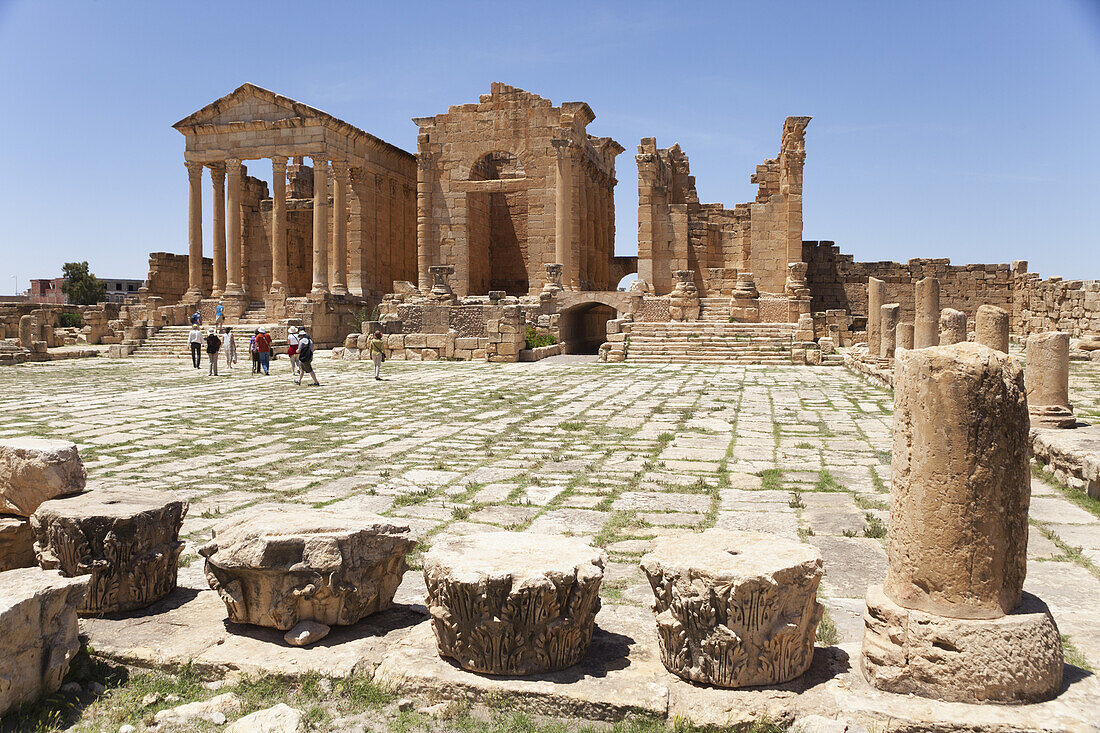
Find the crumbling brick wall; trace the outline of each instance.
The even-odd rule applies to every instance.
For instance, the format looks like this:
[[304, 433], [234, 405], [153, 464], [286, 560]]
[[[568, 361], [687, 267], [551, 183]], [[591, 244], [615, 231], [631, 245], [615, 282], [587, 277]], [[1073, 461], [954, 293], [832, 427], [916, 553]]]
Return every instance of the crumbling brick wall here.
[[[165, 252], [154, 252], [149, 254], [149, 270], [145, 285], [142, 289], [142, 297], [154, 296], [162, 298], [164, 303], [171, 304], [178, 302], [187, 290], [189, 283], [189, 259], [187, 255], [174, 254]], [[209, 295], [213, 282], [213, 260], [204, 256], [202, 281], [204, 294]]]
[[1063, 280], [1059, 277], [1043, 280], [1035, 273], [1018, 272], [1016, 280], [1016, 293], [1013, 329], [1020, 334], [1038, 333], [1055, 330], [1069, 332], [1071, 336], [1100, 335], [1100, 281]]

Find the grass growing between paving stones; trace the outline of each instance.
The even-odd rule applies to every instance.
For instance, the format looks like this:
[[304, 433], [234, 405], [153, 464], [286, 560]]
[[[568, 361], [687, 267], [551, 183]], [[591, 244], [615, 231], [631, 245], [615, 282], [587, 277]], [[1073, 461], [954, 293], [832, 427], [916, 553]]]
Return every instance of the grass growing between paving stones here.
[[1069, 664], [1090, 672], [1094, 671], [1084, 656], [1074, 645], [1067, 635], [1061, 634], [1061, 639], [1065, 662]]
[[1031, 467], [1032, 475], [1058, 491], [1066, 498], [1080, 508], [1100, 518], [1100, 500], [1089, 497], [1083, 490], [1071, 487], [1063, 483], [1054, 477], [1052, 473], [1046, 470], [1046, 463], [1038, 458], [1034, 458]]
[[833, 646], [839, 642], [839, 631], [832, 619], [827, 608], [824, 608], [816, 633], [816, 642], [823, 646]]

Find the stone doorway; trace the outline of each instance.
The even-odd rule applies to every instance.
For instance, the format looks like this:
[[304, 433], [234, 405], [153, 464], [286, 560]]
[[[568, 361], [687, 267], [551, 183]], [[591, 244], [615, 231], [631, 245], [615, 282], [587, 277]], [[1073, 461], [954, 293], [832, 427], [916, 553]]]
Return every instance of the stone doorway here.
[[599, 302], [580, 304], [561, 312], [559, 321], [560, 339], [567, 354], [598, 354], [600, 345], [606, 340], [606, 322], [617, 317], [617, 311], [609, 306]]
[[528, 256], [527, 243], [528, 202], [523, 165], [516, 156], [506, 152], [495, 152], [483, 155], [471, 170], [471, 181], [500, 182], [500, 186], [489, 190], [472, 190], [467, 193], [470, 276], [470, 294], [483, 294], [493, 290], [501, 290], [510, 295], [529, 295], [530, 283], [527, 267]]

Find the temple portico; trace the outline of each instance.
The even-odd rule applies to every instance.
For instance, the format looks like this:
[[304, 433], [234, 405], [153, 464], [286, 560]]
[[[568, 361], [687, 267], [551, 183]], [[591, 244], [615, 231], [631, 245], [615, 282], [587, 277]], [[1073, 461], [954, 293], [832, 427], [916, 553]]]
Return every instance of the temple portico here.
[[[416, 278], [415, 213], [416, 162], [414, 156], [321, 111], [253, 85], [246, 84], [174, 125], [186, 138], [185, 162], [189, 183], [187, 287], [180, 300], [195, 304], [206, 298], [221, 299], [231, 322], [262, 301], [268, 318], [279, 319], [293, 315], [293, 298], [316, 302], [334, 298], [362, 305], [377, 301], [393, 288], [393, 281]], [[212, 272], [203, 266], [203, 169], [209, 169], [212, 195]], [[248, 175], [248, 162], [271, 160], [272, 189], [269, 195], [266, 183]]]

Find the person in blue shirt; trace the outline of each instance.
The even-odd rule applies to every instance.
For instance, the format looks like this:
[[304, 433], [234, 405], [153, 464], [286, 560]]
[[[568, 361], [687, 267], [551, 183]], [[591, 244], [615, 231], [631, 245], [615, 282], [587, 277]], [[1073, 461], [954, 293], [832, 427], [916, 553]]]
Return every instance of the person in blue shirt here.
[[196, 326], [201, 326], [202, 322], [202, 318], [201, 313], [198, 308], [190, 317], [190, 321], [191, 325]]
[[215, 327], [221, 327], [224, 321], [224, 308], [223, 303], [219, 301], [218, 305], [216, 306], [215, 313]]

